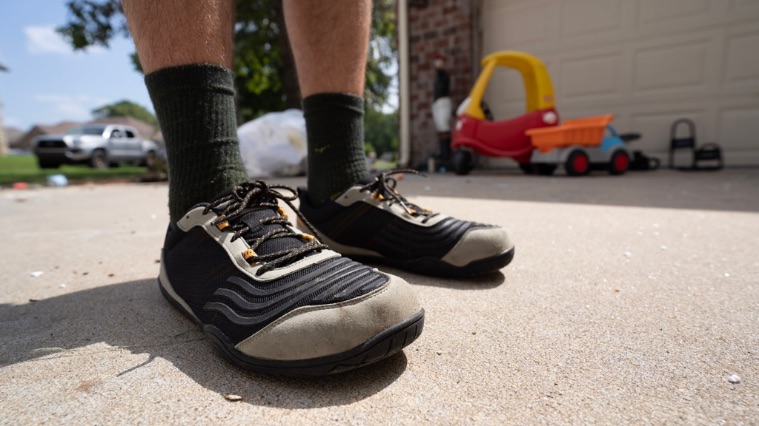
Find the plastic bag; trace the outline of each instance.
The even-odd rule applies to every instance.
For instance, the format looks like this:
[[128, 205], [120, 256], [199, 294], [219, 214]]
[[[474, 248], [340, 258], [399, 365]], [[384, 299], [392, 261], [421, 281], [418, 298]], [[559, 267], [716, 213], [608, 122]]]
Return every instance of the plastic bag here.
[[242, 159], [249, 177], [293, 176], [305, 174], [306, 170], [307, 142], [304, 117], [302, 111], [297, 109], [289, 109], [282, 112], [268, 113], [239, 127], [237, 131], [240, 143], [240, 148]]

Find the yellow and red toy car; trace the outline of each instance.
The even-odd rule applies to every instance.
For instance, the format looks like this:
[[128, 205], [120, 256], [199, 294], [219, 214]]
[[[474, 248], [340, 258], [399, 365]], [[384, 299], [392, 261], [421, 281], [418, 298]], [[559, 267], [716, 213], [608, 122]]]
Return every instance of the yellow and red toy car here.
[[[541, 60], [524, 52], [502, 51], [486, 56], [482, 62], [482, 71], [468, 97], [460, 107], [453, 135], [452, 148], [453, 150], [452, 165], [457, 174], [467, 174], [475, 166], [475, 153], [491, 156], [512, 158], [519, 163], [521, 169], [528, 173], [552, 174], [559, 164], [563, 164], [569, 175], [584, 175], [594, 168], [607, 168], [614, 174], [624, 173], [628, 168], [630, 155], [624, 143], [627, 139], [620, 138], [609, 124], [613, 120], [611, 115], [570, 120], [560, 125], [558, 113], [555, 108], [553, 87], [549, 73]], [[495, 68], [500, 66], [514, 68], [522, 75], [525, 86], [526, 100], [526, 113], [513, 119], [494, 121], [488, 117], [483, 109], [483, 95]], [[604, 129], [609, 130], [610, 136], [604, 137]]]

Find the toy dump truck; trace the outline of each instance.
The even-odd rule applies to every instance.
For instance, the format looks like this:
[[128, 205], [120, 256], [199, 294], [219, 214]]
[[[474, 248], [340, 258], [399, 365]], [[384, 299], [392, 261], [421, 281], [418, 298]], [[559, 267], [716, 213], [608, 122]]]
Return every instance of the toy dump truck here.
[[563, 165], [567, 174], [571, 176], [580, 176], [588, 174], [592, 169], [606, 169], [612, 174], [623, 174], [629, 168], [631, 156], [625, 142], [610, 124], [614, 117], [610, 114], [601, 116], [584, 118], [564, 121], [562, 125], [535, 129], [530, 129], [525, 132], [531, 139], [532, 144], [535, 148], [531, 155], [530, 164], [535, 172], [548, 175], [552, 174], [559, 165]]
[[[580, 176], [589, 173], [591, 169], [606, 168], [613, 174], [625, 173], [630, 163], [630, 155], [624, 144], [624, 138], [619, 136], [609, 124], [612, 119], [612, 115], [569, 120], [560, 125], [559, 115], [555, 107], [554, 94], [551, 78], [543, 62], [539, 59], [524, 52], [502, 51], [486, 56], [482, 62], [482, 71], [468, 97], [459, 108], [452, 144], [453, 149], [452, 166], [457, 174], [466, 174], [474, 168], [476, 154], [513, 158], [524, 172], [550, 175], [562, 164], [569, 175]], [[506, 67], [518, 70], [525, 86], [526, 102], [526, 112], [515, 118], [496, 121], [485, 112], [489, 109], [483, 99], [484, 93], [496, 67]], [[604, 136], [606, 130], [609, 134]]]

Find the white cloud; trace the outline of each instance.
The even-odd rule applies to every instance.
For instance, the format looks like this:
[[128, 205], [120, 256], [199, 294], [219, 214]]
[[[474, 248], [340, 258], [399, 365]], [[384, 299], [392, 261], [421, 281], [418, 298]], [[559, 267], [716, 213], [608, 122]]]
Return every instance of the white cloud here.
[[68, 119], [85, 120], [91, 118], [91, 110], [111, 102], [108, 98], [96, 97], [84, 94], [75, 95], [47, 94], [39, 94], [34, 96], [35, 101], [53, 104], [57, 112], [62, 114], [62, 118]]
[[[54, 24], [47, 26], [27, 26], [23, 30], [27, 40], [27, 49], [29, 53], [37, 55], [42, 54], [48, 54], [69, 55], [74, 53], [73, 48], [63, 39], [61, 35], [56, 32]], [[85, 50], [86, 53], [103, 53], [105, 49], [101, 47], [92, 47]]]

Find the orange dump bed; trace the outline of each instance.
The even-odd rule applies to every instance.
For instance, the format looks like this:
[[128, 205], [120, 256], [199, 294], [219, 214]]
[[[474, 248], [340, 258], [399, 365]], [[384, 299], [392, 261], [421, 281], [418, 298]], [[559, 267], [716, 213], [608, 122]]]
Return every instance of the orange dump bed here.
[[527, 130], [526, 134], [530, 136], [533, 146], [542, 152], [546, 152], [556, 148], [564, 147], [572, 145], [593, 146], [599, 145], [602, 141], [605, 128], [613, 119], [613, 115], [608, 114], [606, 115], [570, 120], [566, 120], [559, 126], [548, 127], [536, 129]]

